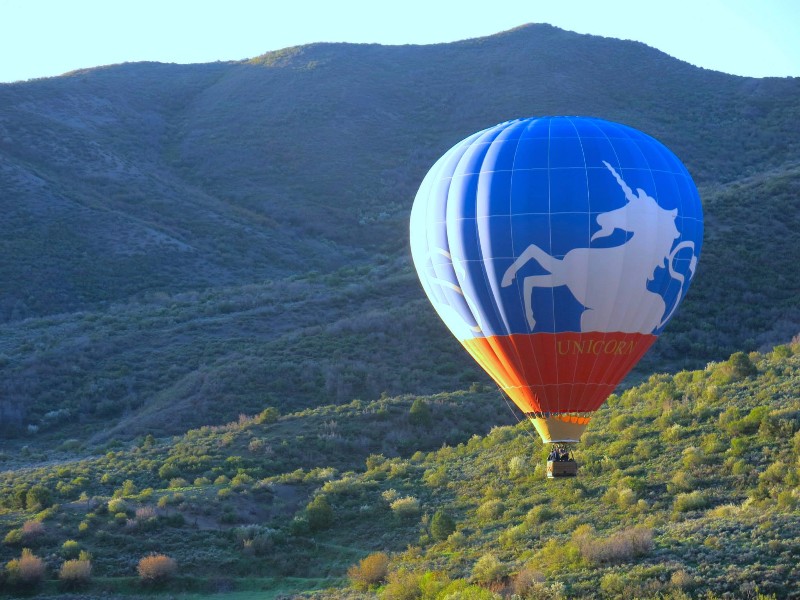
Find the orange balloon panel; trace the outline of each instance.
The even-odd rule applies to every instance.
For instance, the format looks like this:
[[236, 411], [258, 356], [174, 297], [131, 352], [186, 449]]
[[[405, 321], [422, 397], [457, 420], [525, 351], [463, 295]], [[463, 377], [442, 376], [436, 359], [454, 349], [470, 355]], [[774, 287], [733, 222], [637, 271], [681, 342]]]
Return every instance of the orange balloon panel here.
[[658, 337], [653, 334], [588, 332], [584, 333], [564, 332], [556, 334], [546, 333], [480, 337], [462, 340], [462, 344], [473, 357], [525, 413], [593, 412], [598, 409], [620, 381], [641, 358]]

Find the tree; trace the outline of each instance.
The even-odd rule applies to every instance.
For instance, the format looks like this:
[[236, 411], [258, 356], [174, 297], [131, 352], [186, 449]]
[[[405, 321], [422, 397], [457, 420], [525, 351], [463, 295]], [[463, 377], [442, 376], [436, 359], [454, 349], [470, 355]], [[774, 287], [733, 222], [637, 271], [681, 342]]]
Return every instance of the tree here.
[[330, 527], [333, 521], [333, 510], [324, 495], [318, 495], [306, 506], [306, 517], [311, 531], [318, 531]]
[[432, 420], [431, 410], [427, 403], [422, 398], [417, 398], [413, 402], [409, 412], [409, 420], [412, 425], [422, 425], [429, 426]]
[[431, 521], [430, 528], [431, 537], [435, 540], [440, 541], [447, 539], [455, 530], [456, 524], [450, 515], [441, 509], [436, 511]]
[[729, 358], [728, 362], [731, 371], [731, 375], [737, 380], [756, 375], [758, 371], [756, 367], [751, 360], [748, 355], [743, 352], [736, 352]]

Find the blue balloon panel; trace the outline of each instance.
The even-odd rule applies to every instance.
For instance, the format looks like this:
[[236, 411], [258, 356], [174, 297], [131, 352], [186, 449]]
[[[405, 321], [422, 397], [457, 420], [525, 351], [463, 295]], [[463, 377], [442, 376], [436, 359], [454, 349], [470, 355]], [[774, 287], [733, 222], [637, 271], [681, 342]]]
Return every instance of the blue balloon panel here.
[[679, 159], [661, 143], [636, 129], [596, 118], [576, 117], [543, 117], [509, 121], [470, 136], [452, 148], [429, 171], [415, 199], [411, 220], [411, 251], [424, 288], [440, 316], [459, 339], [520, 334], [607, 332], [659, 334], [688, 290], [702, 246], [702, 209], [697, 189]]

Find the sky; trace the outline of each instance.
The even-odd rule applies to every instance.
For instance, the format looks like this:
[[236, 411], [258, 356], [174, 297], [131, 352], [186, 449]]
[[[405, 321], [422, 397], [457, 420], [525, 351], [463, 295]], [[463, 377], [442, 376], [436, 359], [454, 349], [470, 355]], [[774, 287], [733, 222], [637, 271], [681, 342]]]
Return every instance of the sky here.
[[490, 35], [529, 23], [547, 23], [571, 31], [639, 41], [697, 66], [743, 76], [800, 76], [800, 0], [418, 0], [0, 0], [0, 83], [54, 76], [78, 69], [125, 62], [150, 61], [173, 63], [195, 63], [246, 59], [286, 47], [317, 42], [377, 43], [390, 45], [440, 43]]

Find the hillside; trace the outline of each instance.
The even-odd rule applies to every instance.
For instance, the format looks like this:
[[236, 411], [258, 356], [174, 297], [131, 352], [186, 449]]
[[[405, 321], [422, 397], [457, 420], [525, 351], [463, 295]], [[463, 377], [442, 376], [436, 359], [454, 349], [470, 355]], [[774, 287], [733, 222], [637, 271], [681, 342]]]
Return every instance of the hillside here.
[[639, 43], [575, 34], [544, 25], [530, 25], [490, 37], [432, 46], [321, 44], [285, 49], [247, 61], [200, 65], [126, 64], [0, 87], [0, 208], [4, 212], [0, 273], [0, 430], [20, 443], [57, 444], [65, 437], [130, 438], [149, 428], [159, 435], [227, 421], [269, 403], [287, 409], [378, 398], [381, 394], [432, 393], [487, 381], [435, 318], [412, 271], [407, 246], [408, 215], [416, 188], [432, 162], [447, 148], [475, 130], [519, 115], [589, 114], [630, 124], [662, 140], [685, 161], [700, 187], [707, 218], [707, 238], [696, 281], [684, 306], [628, 384], [656, 370], [698, 367], [738, 350], [766, 349], [800, 332], [800, 223], [800, 79], [747, 79], [696, 68]]
[[[25, 546], [44, 559], [47, 579], [37, 592], [55, 594], [54, 573], [65, 560], [88, 551], [94, 569], [91, 581], [79, 589], [82, 598], [151, 593], [134, 579], [138, 559], [149, 552], [162, 552], [177, 560], [178, 574], [159, 589], [164, 593], [250, 590], [262, 597], [284, 597], [293, 592], [327, 588], [311, 595], [318, 598], [489, 598], [515, 590], [527, 598], [709, 598], [800, 597], [800, 499], [796, 493], [800, 476], [800, 341], [763, 354], [738, 354], [700, 370], [658, 375], [612, 399], [597, 415], [575, 456], [581, 465], [578, 479], [549, 481], [543, 478], [544, 449], [525, 423], [487, 428], [506, 410], [497, 392], [478, 389], [426, 397], [399, 397], [311, 409], [283, 415], [271, 408], [223, 426], [199, 428], [167, 440], [144, 435], [131, 444], [112, 443], [83, 457], [82, 441], [68, 439], [56, 453], [38, 453], [33, 449], [1, 457], [7, 469], [0, 477], [1, 564], [18, 557]], [[385, 553], [387, 576], [366, 567], [360, 560]], [[5, 591], [27, 589], [6, 570]]]

